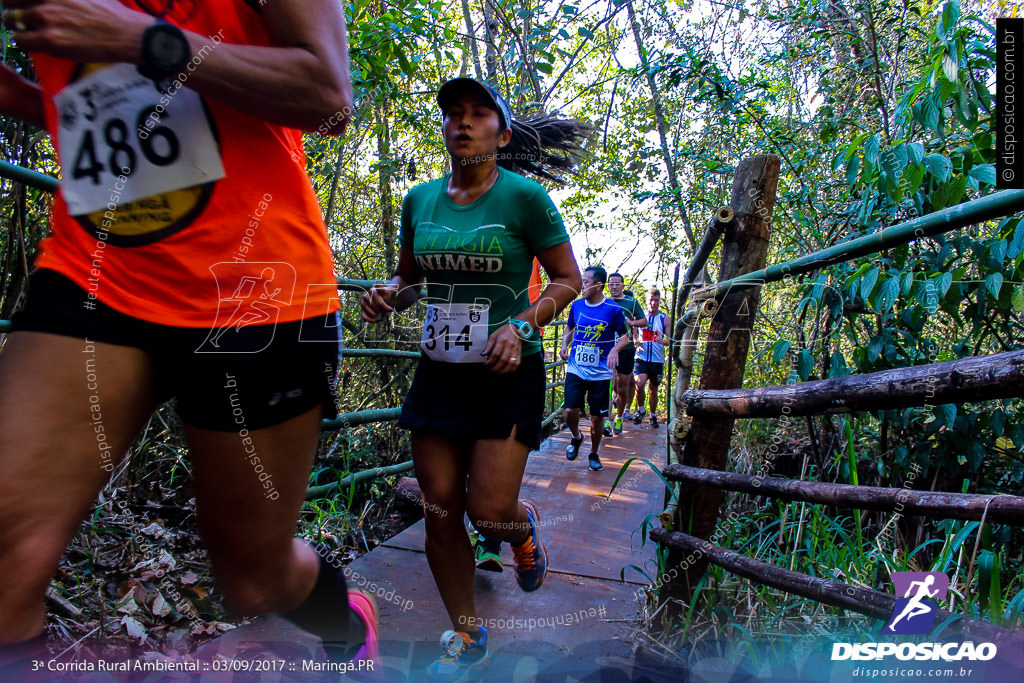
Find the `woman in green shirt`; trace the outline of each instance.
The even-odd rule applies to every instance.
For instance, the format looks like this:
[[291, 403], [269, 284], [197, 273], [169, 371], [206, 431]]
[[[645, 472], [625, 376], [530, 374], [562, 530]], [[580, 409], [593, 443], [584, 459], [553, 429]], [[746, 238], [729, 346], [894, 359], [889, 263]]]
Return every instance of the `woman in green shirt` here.
[[[560, 214], [541, 185], [512, 171], [523, 171], [558, 182], [557, 172], [574, 168], [589, 126], [544, 115], [514, 121], [506, 101], [489, 86], [463, 77], [445, 82], [438, 94], [446, 148], [452, 159], [451, 174], [413, 188], [403, 201], [399, 264], [391, 283], [376, 285], [361, 301], [364, 320], [375, 323], [386, 312], [408, 308], [422, 296], [428, 303], [421, 342], [422, 355], [399, 422], [412, 430], [413, 459], [426, 504], [426, 556], [453, 627], [442, 636], [443, 655], [427, 669], [429, 680], [452, 680], [487, 660], [487, 634], [476, 614], [473, 591], [474, 554], [463, 523], [463, 512], [489, 540], [511, 542], [516, 560], [516, 578], [524, 591], [539, 589], [547, 570], [547, 552], [539, 537], [539, 514], [533, 504], [518, 497], [529, 450], [539, 448], [545, 381], [539, 331], [579, 294], [582, 280]], [[527, 293], [534, 256], [545, 269], [551, 283], [531, 305]]]

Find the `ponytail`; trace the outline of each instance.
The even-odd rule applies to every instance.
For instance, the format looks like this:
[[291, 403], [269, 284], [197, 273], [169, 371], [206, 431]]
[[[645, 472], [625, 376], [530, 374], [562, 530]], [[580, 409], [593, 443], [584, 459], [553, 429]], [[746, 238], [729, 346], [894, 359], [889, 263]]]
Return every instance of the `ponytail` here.
[[511, 171], [529, 174], [552, 181], [560, 185], [565, 183], [562, 177], [565, 173], [574, 173], [585, 153], [584, 145], [589, 141], [596, 129], [591, 126], [572, 119], [561, 119], [549, 114], [539, 113], [513, 119], [511, 125], [512, 136], [509, 144], [497, 152], [497, 165]]

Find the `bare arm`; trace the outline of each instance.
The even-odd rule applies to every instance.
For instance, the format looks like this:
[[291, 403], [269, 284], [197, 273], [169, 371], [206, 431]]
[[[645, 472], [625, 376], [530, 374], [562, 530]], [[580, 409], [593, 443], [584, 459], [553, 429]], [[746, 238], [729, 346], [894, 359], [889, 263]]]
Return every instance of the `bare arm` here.
[[[529, 322], [536, 330], [553, 321], [558, 313], [577, 296], [582, 286], [582, 280], [569, 243], [565, 242], [540, 252], [537, 257], [549, 276], [550, 282], [535, 303], [512, 317]], [[513, 372], [520, 361], [522, 342], [517, 328], [511, 324], [500, 326], [488, 339], [484, 352], [488, 359], [484, 366], [497, 373]]]
[[[346, 23], [341, 4], [334, 0], [274, 0], [261, 5], [263, 15], [275, 46], [264, 47], [216, 42], [209, 37], [185, 30], [194, 60], [181, 73], [190, 88], [211, 99], [221, 101], [261, 119], [289, 127], [338, 134], [343, 132], [351, 112], [352, 96], [347, 55]], [[22, 49], [88, 63], [142, 63], [141, 48], [142, 33], [156, 21], [150, 15], [121, 5], [117, 0], [6, 0], [5, 25], [14, 29], [13, 11], [22, 30], [14, 31], [15, 40]]]
[[40, 128], [45, 128], [45, 120], [43, 112], [43, 103], [41, 87], [23, 78], [14, 71], [5, 65], [0, 65], [0, 114], [28, 122]]
[[381, 314], [394, 311], [401, 311], [410, 307], [419, 299], [424, 277], [416, 263], [413, 250], [407, 247], [401, 247], [399, 257], [399, 262], [394, 276], [389, 284], [377, 284], [366, 293], [361, 301], [362, 317], [367, 322], [378, 322]]
[[569, 350], [574, 328], [573, 322], [571, 319], [567, 321], [563, 335], [561, 350], [561, 356], [562, 360], [568, 360]]
[[550, 281], [535, 303], [514, 317], [529, 322], [535, 329], [543, 327], [553, 321], [558, 314], [579, 295], [582, 285], [581, 276], [569, 242], [565, 242], [540, 252], [537, 257], [548, 276]]
[[616, 343], [608, 353], [607, 362], [607, 367], [613, 371], [618, 365], [618, 354], [629, 342], [631, 335], [629, 330], [618, 338]]

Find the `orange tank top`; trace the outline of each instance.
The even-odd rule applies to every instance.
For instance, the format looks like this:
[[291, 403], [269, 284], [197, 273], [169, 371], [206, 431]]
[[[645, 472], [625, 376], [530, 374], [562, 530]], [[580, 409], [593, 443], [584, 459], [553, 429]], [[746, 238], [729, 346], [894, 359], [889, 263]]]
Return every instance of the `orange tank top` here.
[[306, 172], [301, 132], [257, 119], [216, 100], [204, 98], [188, 88], [187, 78], [221, 42], [264, 46], [273, 44], [255, 3], [238, 0], [147, 0], [138, 3], [120, 0], [125, 6], [164, 14], [165, 20], [214, 40], [206, 54], [196, 54], [180, 79], [169, 83], [162, 91], [128, 64], [79, 64], [41, 54], [32, 55], [43, 93], [47, 125], [61, 161], [62, 183], [53, 207], [51, 236], [43, 240], [36, 267], [56, 270], [73, 280], [93, 297], [123, 313], [155, 323], [185, 327], [229, 326], [249, 318], [258, 323], [286, 322], [333, 313], [339, 306], [330, 246], [315, 194]]

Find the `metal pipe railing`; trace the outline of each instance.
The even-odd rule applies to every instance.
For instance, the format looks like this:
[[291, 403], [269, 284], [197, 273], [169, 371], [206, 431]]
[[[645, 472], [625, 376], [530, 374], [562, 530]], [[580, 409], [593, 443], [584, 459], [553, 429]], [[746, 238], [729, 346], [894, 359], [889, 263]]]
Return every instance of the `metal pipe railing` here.
[[335, 418], [322, 420], [321, 425], [321, 431], [329, 431], [347, 428], [373, 422], [380, 422], [397, 420], [401, 413], [402, 408], [386, 408], [382, 409], [373, 409], [341, 414]]
[[59, 181], [53, 177], [24, 167], [9, 163], [5, 161], [0, 161], [0, 177], [6, 178], [50, 193], [55, 193], [59, 186]]
[[870, 235], [866, 235], [783, 263], [774, 265], [714, 284], [693, 293], [692, 297], [695, 302], [700, 299], [719, 298], [735, 286], [755, 286], [778, 281], [790, 276], [798, 275], [907, 243], [917, 238], [936, 235], [984, 221], [1012, 214], [1024, 209], [1024, 190], [1005, 190], [896, 225]]
[[410, 460], [393, 465], [381, 467], [350, 474], [337, 481], [322, 485], [306, 488], [305, 499], [317, 498], [346, 485], [352, 485], [375, 478], [405, 472], [413, 469], [413, 461]]

